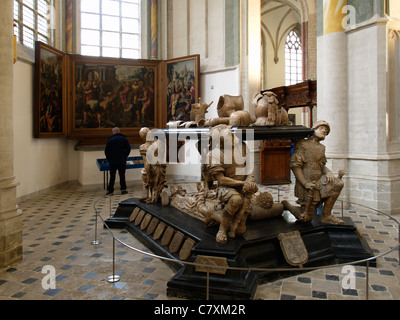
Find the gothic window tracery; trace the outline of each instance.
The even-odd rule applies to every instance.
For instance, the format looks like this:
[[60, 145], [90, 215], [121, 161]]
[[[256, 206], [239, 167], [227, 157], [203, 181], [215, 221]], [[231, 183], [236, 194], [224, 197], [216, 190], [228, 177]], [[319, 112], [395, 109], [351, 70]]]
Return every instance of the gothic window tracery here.
[[296, 30], [291, 30], [288, 35], [286, 40], [285, 49], [285, 85], [287, 86], [292, 85], [298, 83], [302, 81], [302, 49], [301, 40], [299, 35]]

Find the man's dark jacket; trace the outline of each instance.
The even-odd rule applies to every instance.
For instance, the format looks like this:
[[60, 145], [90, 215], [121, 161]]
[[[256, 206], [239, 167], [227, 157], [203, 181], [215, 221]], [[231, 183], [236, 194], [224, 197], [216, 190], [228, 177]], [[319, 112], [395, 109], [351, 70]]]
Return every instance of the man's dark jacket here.
[[131, 151], [131, 147], [125, 135], [120, 133], [116, 133], [108, 138], [105, 149], [105, 154], [108, 161], [110, 165], [120, 165], [124, 164]]

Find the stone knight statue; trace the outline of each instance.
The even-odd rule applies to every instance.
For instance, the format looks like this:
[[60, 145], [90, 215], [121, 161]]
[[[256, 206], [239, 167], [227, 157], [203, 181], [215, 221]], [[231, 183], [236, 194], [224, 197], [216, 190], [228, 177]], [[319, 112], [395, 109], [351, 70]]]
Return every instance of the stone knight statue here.
[[140, 136], [144, 142], [139, 148], [140, 155], [141, 155], [144, 161], [144, 168], [142, 172], [142, 180], [144, 188], [146, 191], [146, 196], [141, 200], [147, 203], [155, 203], [159, 202], [161, 193], [165, 186], [166, 180], [166, 169], [167, 165], [165, 163], [161, 163], [152, 159], [152, 154], [156, 157], [164, 152], [164, 147], [160, 140], [154, 138], [150, 129], [144, 126], [139, 132]]
[[334, 205], [341, 192], [344, 185], [341, 179], [344, 175], [344, 171], [340, 170], [337, 178], [326, 166], [325, 146], [320, 143], [330, 132], [330, 126], [328, 122], [321, 120], [315, 123], [313, 127], [314, 131], [313, 136], [307, 139], [301, 139], [295, 145], [294, 151], [289, 161], [289, 165], [294, 174], [296, 179], [295, 188], [295, 196], [298, 198], [297, 203], [301, 206], [293, 206], [287, 201], [282, 201], [286, 209], [290, 211], [297, 219], [303, 222], [310, 222], [314, 217], [315, 211], [319, 206], [324, 205], [321, 219], [321, 223], [338, 225], [345, 224], [342, 220], [333, 216], [331, 212]]

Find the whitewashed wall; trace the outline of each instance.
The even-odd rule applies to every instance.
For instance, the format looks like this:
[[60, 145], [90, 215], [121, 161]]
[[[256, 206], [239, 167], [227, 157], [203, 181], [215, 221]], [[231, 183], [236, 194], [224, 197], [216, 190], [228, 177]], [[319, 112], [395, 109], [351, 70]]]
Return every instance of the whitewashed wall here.
[[[225, 19], [233, 19], [225, 16], [226, 5], [224, 0], [193, 0], [187, 1], [171, 0], [165, 2], [162, 12], [169, 14], [164, 16], [161, 25], [167, 28], [168, 38], [161, 51], [162, 59], [169, 59], [196, 54], [200, 54], [200, 88], [199, 95], [205, 103], [213, 102], [207, 113], [206, 118], [218, 117], [216, 109], [219, 97], [225, 94], [234, 95], [240, 95], [240, 70], [239, 65], [227, 66], [226, 58], [232, 58], [232, 54], [238, 54], [238, 52], [227, 52], [225, 28]], [[186, 151], [186, 162], [182, 164], [172, 164], [168, 166], [167, 174], [170, 178], [200, 181], [200, 165], [196, 161], [198, 153], [194, 143], [190, 142], [185, 145]], [[239, 43], [233, 43], [231, 47], [235, 50]]]
[[17, 198], [37, 193], [42, 190], [46, 190], [56, 185], [64, 183], [74, 178], [69, 175], [70, 169], [68, 151], [68, 142], [65, 138], [39, 139], [33, 138], [33, 123], [34, 87], [33, 83], [34, 73], [34, 64], [18, 61], [14, 66], [14, 97], [13, 101], [14, 109], [14, 168], [16, 179], [21, 183], [17, 188]]

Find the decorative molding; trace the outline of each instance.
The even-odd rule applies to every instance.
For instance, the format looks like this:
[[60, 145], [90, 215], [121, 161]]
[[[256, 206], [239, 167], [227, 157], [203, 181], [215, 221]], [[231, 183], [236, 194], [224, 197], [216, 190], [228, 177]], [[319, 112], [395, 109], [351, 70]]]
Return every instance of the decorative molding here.
[[17, 178], [14, 176], [9, 178], [1, 180], [0, 181], [0, 190], [15, 188], [21, 183], [15, 179]]
[[375, 162], [383, 161], [387, 161], [400, 160], [400, 151], [396, 151], [398, 152], [389, 152], [384, 154], [364, 153], [350, 153], [352, 152], [344, 153], [331, 153], [327, 152], [325, 156], [329, 159], [341, 159], [353, 161], [377, 161]]

